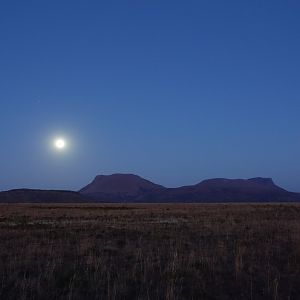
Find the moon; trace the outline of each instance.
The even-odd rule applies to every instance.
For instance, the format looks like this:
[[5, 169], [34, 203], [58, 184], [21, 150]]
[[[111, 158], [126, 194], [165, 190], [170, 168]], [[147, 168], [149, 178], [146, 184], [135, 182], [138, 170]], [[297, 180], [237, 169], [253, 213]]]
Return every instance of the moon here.
[[66, 147], [66, 143], [64, 139], [63, 138], [59, 138], [54, 141], [54, 145], [57, 149], [61, 150], [65, 148]]

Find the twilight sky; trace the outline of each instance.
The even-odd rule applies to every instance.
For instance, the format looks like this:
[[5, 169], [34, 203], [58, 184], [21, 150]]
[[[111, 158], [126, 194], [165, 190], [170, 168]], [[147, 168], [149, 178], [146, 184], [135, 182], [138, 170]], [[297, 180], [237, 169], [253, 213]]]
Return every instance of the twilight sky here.
[[[197, 0], [193, 1], [137, 0], [102, 1], [90, 0], [41, 0], [1, 0], [0, 8], [0, 190], [23, 187], [44, 188], [78, 189], [84, 186], [97, 174], [134, 173], [166, 186], [177, 186], [196, 183], [204, 179], [213, 177], [246, 178], [260, 176], [273, 178], [276, 183], [292, 191], [300, 191], [300, 0], [263, 0]], [[54, 150], [53, 139], [59, 136], [65, 137], [68, 147], [62, 151]]]

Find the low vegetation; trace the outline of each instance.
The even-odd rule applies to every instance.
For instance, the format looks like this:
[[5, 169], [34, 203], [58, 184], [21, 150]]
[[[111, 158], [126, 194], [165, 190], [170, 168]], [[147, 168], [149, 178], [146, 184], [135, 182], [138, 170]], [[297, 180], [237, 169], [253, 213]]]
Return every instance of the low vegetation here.
[[1, 204], [0, 209], [0, 299], [179, 299], [299, 299], [300, 289], [300, 204], [221, 204], [203, 205], [199, 204], [123, 205], [68, 204], [44, 205], [37, 204], [9, 205]]

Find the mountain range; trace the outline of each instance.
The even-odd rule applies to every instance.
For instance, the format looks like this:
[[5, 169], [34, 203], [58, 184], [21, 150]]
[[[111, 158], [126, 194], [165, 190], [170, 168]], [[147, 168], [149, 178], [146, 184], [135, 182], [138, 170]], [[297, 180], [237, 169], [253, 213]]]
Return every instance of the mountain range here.
[[218, 178], [205, 180], [197, 184], [175, 188], [167, 188], [132, 174], [115, 174], [111, 175], [99, 175], [89, 184], [77, 192], [70, 191], [40, 190], [23, 189], [0, 192], [0, 202], [5, 203], [70, 203], [93, 202], [124, 203], [182, 203], [206, 203], [229, 202], [295, 202], [300, 201], [300, 193], [296, 193], [290, 192], [276, 185], [271, 178], [232, 179]]
[[219, 202], [268, 202], [272, 201], [279, 202], [300, 201], [300, 194], [287, 191], [275, 185], [271, 178], [233, 179], [218, 178], [206, 180], [194, 185], [186, 186], [175, 188], [167, 188], [144, 179], [136, 175], [130, 174], [115, 174], [107, 176], [102, 175], [96, 177], [91, 183], [79, 191], [84, 196], [95, 201], [124, 202]]

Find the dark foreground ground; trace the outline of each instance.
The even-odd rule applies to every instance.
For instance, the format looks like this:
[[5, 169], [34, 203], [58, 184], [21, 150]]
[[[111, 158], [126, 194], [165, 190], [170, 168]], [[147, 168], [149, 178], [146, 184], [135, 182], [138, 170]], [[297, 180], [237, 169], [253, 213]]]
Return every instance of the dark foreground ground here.
[[0, 299], [177, 299], [300, 299], [300, 205], [292, 204], [259, 204], [169, 205], [28, 205], [0, 205]]

